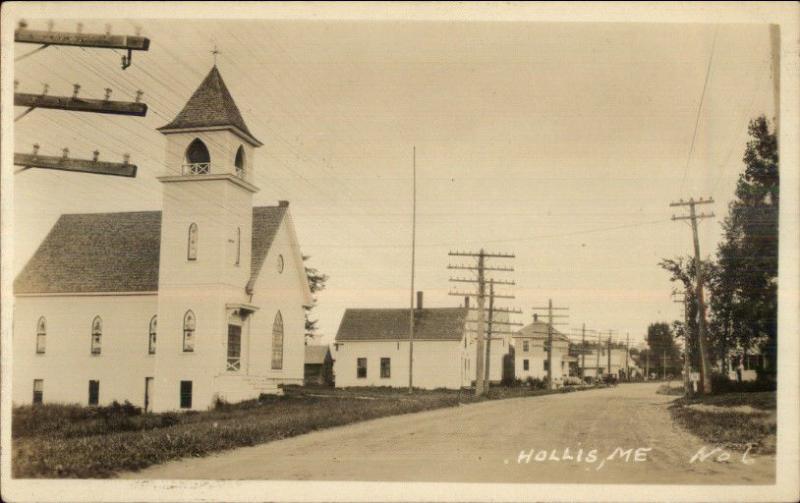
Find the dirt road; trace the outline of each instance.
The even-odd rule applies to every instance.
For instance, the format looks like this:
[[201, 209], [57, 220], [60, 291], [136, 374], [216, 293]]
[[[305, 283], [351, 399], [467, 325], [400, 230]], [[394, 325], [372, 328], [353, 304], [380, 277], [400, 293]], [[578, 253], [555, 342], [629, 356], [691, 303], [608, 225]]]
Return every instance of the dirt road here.
[[676, 397], [656, 394], [657, 384], [627, 384], [612, 388], [528, 398], [493, 401], [409, 415], [391, 417], [331, 429], [254, 447], [242, 448], [205, 458], [177, 461], [122, 475], [126, 478], [319, 480], [398, 481], [646, 483], [715, 484], [765, 484], [774, 482], [775, 459], [768, 456], [748, 456], [742, 461], [742, 452], [731, 452], [727, 462], [716, 461], [720, 451], [703, 461], [689, 462], [702, 447], [715, 448], [673, 426], [666, 406]]

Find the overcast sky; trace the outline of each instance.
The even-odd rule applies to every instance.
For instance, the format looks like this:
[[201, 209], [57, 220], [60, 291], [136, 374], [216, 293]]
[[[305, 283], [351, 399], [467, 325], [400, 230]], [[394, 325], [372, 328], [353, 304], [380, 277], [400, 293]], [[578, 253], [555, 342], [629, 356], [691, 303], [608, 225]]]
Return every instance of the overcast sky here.
[[[89, 158], [96, 147], [104, 160], [119, 160], [126, 151], [140, 168], [136, 180], [29, 169], [15, 177], [15, 269], [19, 272], [61, 213], [161, 209], [161, 184], [154, 178], [176, 167], [164, 167], [164, 137], [155, 130], [175, 116], [212, 66], [212, 48], [219, 47], [218, 66], [252, 133], [265, 144], [256, 154], [257, 206], [289, 199], [303, 253], [311, 256], [310, 265], [331, 276], [316, 308], [324, 343], [332, 341], [345, 307], [407, 307], [409, 298], [412, 147], [416, 146], [418, 179], [417, 288], [425, 291], [426, 306], [456, 306], [461, 299], [448, 296], [448, 276], [449, 250], [479, 249], [515, 253], [513, 280], [516, 299], [501, 303], [524, 310], [518, 321], [530, 321], [532, 307], [552, 302], [570, 308], [569, 326], [629, 332], [633, 342], [641, 339], [649, 323], [682, 318], [682, 307], [671, 302], [668, 275], [657, 266], [658, 260], [691, 252], [691, 230], [685, 222], [671, 222], [670, 200], [713, 195], [717, 217], [700, 223], [702, 254], [713, 254], [721, 232], [720, 224], [741, 169], [749, 119], [761, 114], [774, 116], [768, 27], [764, 25], [379, 22], [229, 22], [113, 21], [113, 33], [133, 33], [136, 24], [151, 41], [149, 52], [135, 52], [131, 68], [121, 71], [118, 52], [53, 46], [14, 65], [20, 92], [39, 92], [46, 81], [52, 95], [69, 95], [77, 82], [83, 97], [102, 97], [105, 86], [113, 88], [112, 99], [130, 99], [141, 88], [150, 110], [145, 119], [38, 110], [16, 123], [16, 151], [29, 151], [37, 141], [43, 154], [58, 154], [68, 145], [71, 156]], [[84, 22], [84, 32], [104, 32], [105, 22]], [[56, 21], [55, 29], [74, 30], [74, 22]], [[713, 56], [702, 106], [701, 98], [713, 47]], [[46, 28], [44, 21], [30, 21], [30, 28]]]

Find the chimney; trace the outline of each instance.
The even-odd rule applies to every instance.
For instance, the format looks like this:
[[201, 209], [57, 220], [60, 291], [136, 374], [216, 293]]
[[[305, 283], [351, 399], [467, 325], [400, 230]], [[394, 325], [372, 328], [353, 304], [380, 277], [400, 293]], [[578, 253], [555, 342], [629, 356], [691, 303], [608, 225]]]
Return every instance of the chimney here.
[[464, 299], [464, 307], [468, 309], [469, 309], [470, 305], [470, 298], [469, 296], [465, 296]]
[[417, 298], [417, 309], [423, 309], [423, 291], [418, 291], [416, 292]]
[[538, 322], [538, 315], [539, 314], [535, 313], [533, 315], [533, 320], [534, 322]]

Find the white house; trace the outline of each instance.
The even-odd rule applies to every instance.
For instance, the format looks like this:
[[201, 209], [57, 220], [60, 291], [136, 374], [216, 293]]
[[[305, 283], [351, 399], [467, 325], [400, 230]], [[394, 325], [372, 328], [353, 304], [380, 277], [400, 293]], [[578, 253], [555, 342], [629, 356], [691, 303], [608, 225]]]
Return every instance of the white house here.
[[[534, 321], [513, 334], [515, 361], [515, 377], [524, 380], [530, 378], [546, 379], [548, 371], [548, 360], [546, 346], [548, 339], [548, 324], [538, 320], [538, 315], [534, 315]], [[557, 329], [553, 328], [552, 360], [553, 364], [552, 376], [554, 384], [559, 385], [569, 374], [569, 339]]]
[[218, 399], [236, 401], [278, 391], [279, 383], [302, 383], [304, 352], [304, 306], [312, 301], [288, 203], [253, 208], [254, 149], [262, 145], [250, 132], [215, 65], [175, 119], [159, 130], [166, 136], [166, 166], [158, 179], [163, 185], [163, 211], [62, 215], [15, 281], [13, 399], [16, 404], [47, 402], [98, 404], [127, 400], [148, 410], [206, 409]]
[[[335, 339], [333, 355], [336, 387], [375, 386], [406, 387], [409, 382], [409, 309], [346, 309]], [[424, 308], [422, 301], [422, 292], [417, 293], [417, 306], [414, 311], [413, 370], [413, 387], [430, 389], [441, 388], [457, 389], [471, 386], [476, 377], [476, 338], [472, 330], [475, 311], [468, 310], [468, 305], [454, 308]], [[503, 356], [508, 353], [509, 343], [498, 337], [493, 343], [490, 359], [490, 381], [501, 380]]]
[[614, 375], [618, 379], [625, 379], [626, 365], [628, 372], [632, 375], [639, 375], [643, 374], [637, 365], [635, 360], [626, 349], [625, 345], [617, 344], [612, 344], [609, 349], [608, 344], [586, 343], [583, 348], [582, 353], [577, 356], [577, 363], [579, 371], [584, 379], [601, 377], [608, 374]]

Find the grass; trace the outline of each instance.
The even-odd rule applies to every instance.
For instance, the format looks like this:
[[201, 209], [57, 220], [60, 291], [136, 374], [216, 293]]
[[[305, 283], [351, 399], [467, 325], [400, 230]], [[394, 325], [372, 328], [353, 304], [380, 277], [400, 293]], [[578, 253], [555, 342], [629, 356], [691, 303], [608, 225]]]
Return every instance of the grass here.
[[[284, 396], [264, 396], [260, 399], [234, 404], [221, 404], [211, 411], [155, 414], [145, 414], [131, 406], [93, 407], [53, 404], [17, 407], [12, 414], [12, 473], [15, 478], [107, 478], [121, 471], [134, 470], [180, 458], [205, 456], [213, 452], [278, 440], [321, 429], [382, 417], [417, 412], [484, 400], [464, 391], [440, 390], [408, 392], [390, 388], [359, 388], [343, 389], [286, 387]], [[542, 395], [553, 392], [522, 387], [506, 388], [498, 387], [490, 390], [488, 399], [495, 399]], [[574, 391], [577, 387], [554, 392]]]
[[776, 396], [774, 391], [763, 391], [759, 392], [736, 392], [707, 396], [698, 396], [690, 398], [679, 398], [669, 407], [673, 419], [681, 426], [704, 440], [717, 446], [735, 450], [743, 450], [752, 445], [752, 452], [771, 454], [775, 452], [777, 422], [776, 409]]

